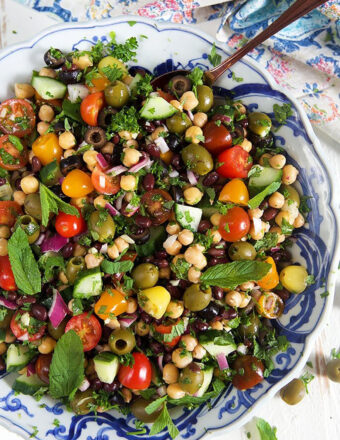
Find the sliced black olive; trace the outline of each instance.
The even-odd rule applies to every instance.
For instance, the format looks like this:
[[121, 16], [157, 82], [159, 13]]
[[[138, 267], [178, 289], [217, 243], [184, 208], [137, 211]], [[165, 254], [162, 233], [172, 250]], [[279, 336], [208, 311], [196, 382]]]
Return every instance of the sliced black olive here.
[[211, 321], [215, 318], [220, 314], [220, 307], [217, 303], [213, 302], [211, 302], [207, 307], [197, 313], [202, 318], [207, 321]]
[[94, 146], [95, 147], [100, 148], [104, 146], [107, 142], [107, 140], [105, 132], [102, 128], [98, 127], [89, 127], [86, 132], [84, 136], [84, 139], [86, 143]]
[[173, 199], [176, 203], [180, 203], [183, 198], [184, 198], [183, 193], [183, 191], [179, 188], [175, 186], [171, 186], [170, 192]]
[[255, 148], [264, 148], [264, 147], [268, 148], [273, 147], [274, 149], [274, 137], [272, 133], [271, 132], [266, 135], [267, 136], [262, 137], [256, 134], [249, 131], [247, 137], [252, 143]]
[[54, 131], [58, 134], [59, 134], [65, 131], [64, 121], [60, 120], [58, 121], [54, 124], [53, 125]]
[[63, 66], [65, 62], [65, 58], [60, 50], [55, 48], [50, 48], [44, 55], [44, 60], [47, 66], [51, 67], [49, 68], [57, 69]]
[[174, 133], [169, 133], [169, 134], [166, 138], [166, 140], [167, 144], [171, 151], [175, 152], [179, 152], [183, 147], [183, 145], [178, 136]]
[[98, 124], [100, 127], [107, 128], [110, 124], [112, 120], [112, 116], [117, 113], [117, 110], [109, 106], [110, 107], [106, 107], [101, 110], [98, 116]]
[[134, 240], [136, 244], [143, 244], [147, 242], [149, 240], [150, 236], [150, 232], [149, 228], [143, 228], [136, 226], [138, 225], [133, 225], [130, 232], [129, 236]]
[[114, 147], [114, 149], [111, 160], [112, 165], [120, 165], [121, 163], [121, 156], [123, 152], [124, 147], [123, 144], [116, 144]]
[[241, 124], [237, 123], [235, 123], [234, 126], [234, 131], [231, 132], [231, 136], [234, 138], [245, 138], [247, 133], [245, 131]]
[[191, 85], [192, 85], [191, 81], [188, 77], [181, 75], [177, 75], [173, 77], [169, 83], [169, 90], [177, 96], [179, 97], [183, 95], [184, 92], [191, 90]]
[[75, 84], [81, 82], [82, 78], [82, 72], [80, 69], [76, 69], [72, 70], [62, 69], [59, 73], [59, 77], [58, 75], [59, 80], [65, 84]]
[[66, 158], [61, 160], [60, 163], [60, 167], [61, 173], [65, 176], [71, 171], [74, 169], [79, 169], [83, 166], [83, 162], [80, 156], [75, 154]]
[[55, 186], [51, 186], [49, 189], [55, 194], [62, 200], [66, 202], [69, 202], [70, 200], [70, 198], [66, 196], [63, 192], [61, 188], [61, 185], [53, 185]]

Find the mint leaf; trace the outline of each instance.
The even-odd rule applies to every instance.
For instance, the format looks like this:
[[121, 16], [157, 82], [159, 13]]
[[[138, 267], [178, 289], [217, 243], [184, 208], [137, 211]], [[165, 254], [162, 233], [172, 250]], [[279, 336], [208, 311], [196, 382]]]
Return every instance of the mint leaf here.
[[224, 330], [208, 330], [200, 334], [199, 339], [200, 344], [211, 343], [222, 346], [234, 345], [235, 343], [232, 334]]
[[152, 426], [152, 427], [150, 431], [150, 436], [154, 435], [160, 432], [165, 428], [168, 428], [168, 431], [172, 439], [173, 439], [178, 436], [179, 432], [177, 428], [174, 424], [168, 411], [166, 404], [164, 404], [163, 409], [161, 413]]
[[145, 407], [145, 410], [147, 414], [151, 414], [155, 412], [167, 399], [168, 396], [166, 395], [162, 397], [155, 400]]
[[261, 251], [265, 251], [271, 249], [271, 248], [276, 246], [278, 241], [278, 234], [274, 232], [267, 232], [262, 239], [256, 241], [254, 245], [254, 247], [257, 252], [261, 250]]
[[[172, 342], [172, 340], [178, 336], [180, 336], [184, 333], [185, 329], [184, 323], [183, 320], [180, 320], [178, 324], [172, 326], [171, 331], [170, 333], [165, 334], [161, 335], [163, 336], [163, 341], [166, 342]], [[171, 319], [171, 315], [169, 315], [170, 317]]]
[[283, 216], [281, 226], [281, 230], [284, 235], [290, 235], [292, 232], [294, 228], [293, 229], [293, 225], [291, 225]]
[[208, 59], [213, 66], [215, 67], [221, 63], [221, 59], [222, 59], [221, 55], [217, 54], [216, 50], [216, 46], [214, 42], [211, 51], [209, 56], [208, 54]]
[[8, 138], [8, 139], [15, 148], [20, 152], [22, 152], [24, 148], [20, 140], [17, 136], [13, 135], [9, 135]]
[[[43, 280], [44, 282], [48, 282], [52, 280], [57, 272], [59, 272], [65, 270], [65, 263], [63, 257], [60, 255], [52, 255], [49, 253], [45, 253], [39, 258], [38, 263], [40, 269], [44, 272], [43, 276]], [[59, 269], [58, 271], [56, 270]]]
[[107, 260], [103, 260], [101, 264], [101, 269], [106, 273], [110, 274], [125, 273], [129, 271], [133, 268], [134, 264], [132, 261], [128, 261], [128, 260], [124, 261], [112, 262]]
[[59, 210], [67, 214], [74, 215], [79, 217], [79, 213], [77, 209], [69, 204], [63, 201], [44, 185], [40, 182], [40, 195], [42, 214], [42, 225], [47, 226], [49, 218], [50, 213], [58, 214]]
[[26, 233], [19, 226], [8, 240], [8, 253], [11, 266], [17, 287], [25, 293], [29, 295], [33, 295], [41, 291], [41, 277], [36, 260], [30, 247]]
[[49, 389], [51, 396], [55, 398], [68, 397], [72, 398], [72, 397], [82, 382], [84, 377], [84, 358], [83, 345], [80, 338], [73, 329], [63, 335], [58, 341], [54, 351], [50, 368], [49, 378], [50, 380]]
[[275, 427], [273, 428], [270, 426], [268, 422], [261, 418], [259, 418], [256, 423], [257, 428], [260, 434], [260, 436], [261, 440], [277, 440], [276, 433], [277, 429]]
[[281, 182], [272, 182], [271, 184], [266, 187], [266, 188], [251, 199], [249, 200], [248, 205], [249, 209], [254, 209], [258, 207], [267, 196], [272, 194], [276, 191], [278, 190], [281, 185]]

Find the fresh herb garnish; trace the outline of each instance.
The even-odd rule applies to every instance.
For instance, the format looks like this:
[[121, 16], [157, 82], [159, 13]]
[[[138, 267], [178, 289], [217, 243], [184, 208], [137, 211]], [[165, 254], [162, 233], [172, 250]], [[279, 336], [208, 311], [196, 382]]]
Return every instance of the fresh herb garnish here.
[[237, 77], [235, 73], [236, 72], [232, 72], [232, 79], [237, 82], [242, 82], [244, 79], [241, 77]]
[[132, 133], [139, 133], [140, 129], [138, 122], [138, 113], [135, 107], [122, 107], [124, 108], [114, 115], [113, 115], [111, 123], [107, 130], [107, 135], [108, 139], [112, 138], [117, 132], [124, 131], [128, 131]]
[[195, 94], [197, 97], [197, 86], [199, 85], [203, 85], [203, 72], [200, 68], [196, 67], [189, 73], [188, 78], [191, 80], [192, 84], [192, 90]]
[[123, 273], [128, 272], [133, 268], [134, 264], [133, 262], [128, 260], [122, 261], [113, 262], [108, 260], [103, 260], [101, 264], [101, 268], [105, 273], [112, 274]]
[[278, 242], [278, 234], [274, 232], [267, 232], [262, 239], [256, 241], [254, 245], [255, 249], [257, 252], [262, 251], [262, 252], [270, 249], [276, 246]]
[[170, 265], [171, 270], [175, 274], [177, 279], [180, 279], [187, 280], [188, 275], [188, 271], [191, 265], [183, 258], [178, 258], [176, 262], [176, 264], [172, 263]]
[[215, 43], [214, 42], [209, 55], [208, 54], [208, 59], [213, 66], [215, 67], [220, 64], [222, 59], [221, 55], [217, 54], [216, 47]]
[[46, 253], [39, 258], [38, 263], [39, 268], [43, 271], [43, 279], [42, 277], [43, 282], [48, 282], [52, 280], [56, 274], [61, 271], [65, 270], [65, 261], [61, 255], [50, 255]]
[[282, 183], [278, 182], [273, 182], [269, 185], [263, 190], [251, 199], [249, 200], [248, 205], [249, 209], [254, 209], [258, 207], [266, 197], [272, 194], [276, 191], [278, 190]]
[[281, 125], [282, 125], [286, 124], [287, 120], [287, 118], [293, 115], [292, 107], [290, 103], [284, 103], [281, 107], [278, 103], [273, 105], [273, 109], [276, 121]]
[[308, 389], [308, 385], [315, 377], [315, 376], [308, 372], [305, 372], [300, 378], [302, 381], [305, 387], [306, 392], [307, 394], [309, 393]]
[[18, 137], [13, 135], [9, 135], [8, 138], [8, 139], [15, 148], [20, 152], [22, 152], [24, 148], [22, 142], [21, 144], [21, 140]]
[[41, 183], [40, 184], [40, 195], [42, 214], [42, 225], [47, 226], [49, 220], [49, 216], [51, 212], [57, 215], [59, 211], [79, 217], [79, 213], [77, 209], [73, 206], [63, 201], [57, 196], [51, 190]]
[[117, 80], [121, 80], [124, 74], [123, 70], [114, 65], [112, 66], [109, 65], [102, 68], [102, 73], [112, 82], [116, 81]]
[[139, 95], [144, 97], [148, 97], [148, 96], [153, 90], [153, 88], [151, 84], [152, 77], [151, 75], [146, 73], [144, 77], [143, 77], [137, 82], [136, 86], [133, 90], [132, 93], [135, 95]]
[[268, 422], [261, 418], [258, 418], [256, 424], [257, 428], [259, 432], [261, 440], [277, 440], [276, 431], [277, 433], [277, 428], [275, 427], [271, 427]]
[[124, 62], [127, 62], [135, 58], [136, 54], [136, 50], [138, 47], [138, 42], [136, 38], [134, 37], [129, 37], [131, 38], [127, 39], [125, 43], [121, 44], [115, 44], [114, 48], [111, 52], [111, 56], [115, 57]]
[[170, 436], [173, 440], [179, 433], [179, 432], [177, 428], [174, 424], [170, 415], [168, 411], [166, 403], [164, 402], [163, 404], [163, 408], [161, 413], [153, 424], [151, 429], [150, 432], [150, 436], [152, 436], [160, 432], [165, 428], [167, 428]]
[[331, 351], [331, 358], [334, 359], [340, 359], [340, 349], [338, 352], [334, 347]]
[[281, 230], [284, 235], [291, 235], [291, 232], [292, 234], [294, 228], [292, 224], [290, 224], [283, 216], [281, 224]]

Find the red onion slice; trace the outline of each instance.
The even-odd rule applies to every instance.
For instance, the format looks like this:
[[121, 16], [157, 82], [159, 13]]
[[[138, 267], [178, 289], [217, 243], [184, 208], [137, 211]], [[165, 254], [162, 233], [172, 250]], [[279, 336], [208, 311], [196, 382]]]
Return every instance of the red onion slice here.
[[188, 109], [187, 113], [190, 120], [193, 121], [194, 120], [194, 116], [192, 112], [189, 110]]
[[127, 168], [122, 165], [118, 165], [106, 171], [106, 174], [109, 174], [113, 176], [117, 176], [123, 173], [129, 169]]
[[188, 179], [190, 184], [192, 185], [196, 185], [198, 182], [198, 180], [193, 172], [194, 171], [192, 171], [188, 169], [187, 172], [187, 177]]
[[30, 362], [27, 366], [27, 375], [28, 377], [35, 374], [36, 373], [35, 364], [34, 362]]
[[161, 152], [163, 154], [169, 151], [169, 149], [168, 145], [163, 137], [159, 137], [154, 141], [156, 145], [157, 145]]
[[120, 214], [120, 212], [114, 207], [109, 203], [106, 203], [105, 205], [105, 209], [107, 209], [113, 217], [114, 216], [119, 216]]
[[119, 320], [121, 327], [125, 329], [126, 328], [130, 327], [137, 319], [137, 315], [135, 314], [130, 314], [130, 315], [123, 318], [120, 318]]
[[174, 177], [178, 177], [179, 176], [179, 172], [175, 170], [174, 170], [169, 173], [169, 177], [174, 178]]
[[75, 103], [79, 97], [82, 101], [87, 95], [88, 97], [89, 92], [88, 88], [84, 85], [82, 84], [70, 84], [67, 86], [69, 98], [69, 100], [73, 103]]
[[79, 390], [83, 392], [87, 390], [90, 386], [90, 383], [88, 379], [86, 378], [84, 378], [84, 379], [80, 385], [79, 388]]
[[115, 203], [115, 205], [116, 209], [121, 210], [122, 206], [122, 203], [125, 196], [125, 192], [120, 196], [118, 197]]
[[102, 154], [100, 153], [98, 153], [96, 157], [96, 159], [98, 163], [103, 170], [107, 169], [109, 166], [108, 162], [106, 160]]
[[164, 356], [162, 355], [161, 355], [157, 357], [157, 361], [160, 371], [163, 372], [163, 360]]
[[68, 314], [69, 310], [58, 290], [54, 289], [53, 295], [53, 299], [52, 304], [48, 313], [51, 323], [54, 328], [57, 328], [61, 322], [65, 317]]
[[130, 168], [129, 167], [129, 172], [134, 173], [138, 172], [139, 170], [144, 168], [145, 167], [149, 165], [150, 160], [149, 156], [145, 153], [143, 151], [142, 156], [143, 154], [143, 159], [142, 159], [135, 165]]
[[12, 310], [16, 310], [18, 307], [19, 306], [15, 303], [3, 297], [0, 297], [0, 306], [2, 306], [8, 309]]
[[52, 236], [51, 237], [45, 238], [41, 245], [41, 250], [43, 253], [51, 251], [58, 252], [69, 242], [69, 239], [61, 236], [62, 235], [56, 234]]
[[218, 363], [220, 370], [228, 369], [229, 367], [229, 365], [226, 357], [224, 353], [221, 353], [216, 356], [216, 359]]

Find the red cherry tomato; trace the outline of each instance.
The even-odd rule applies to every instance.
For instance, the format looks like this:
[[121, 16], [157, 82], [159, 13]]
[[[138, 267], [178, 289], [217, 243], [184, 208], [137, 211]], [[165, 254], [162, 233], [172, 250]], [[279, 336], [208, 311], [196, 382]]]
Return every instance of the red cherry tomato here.
[[[31, 316], [30, 316], [29, 312], [22, 310], [18, 310], [13, 316], [10, 323], [10, 327], [14, 335], [18, 340], [23, 341], [28, 341], [32, 342], [42, 338], [45, 332], [46, 324], [42, 321], [37, 321], [35, 318], [32, 324], [30, 320]], [[29, 321], [27, 324], [27, 319]], [[17, 315], [21, 315], [20, 317]]]
[[71, 330], [75, 331], [82, 341], [84, 351], [89, 351], [93, 349], [98, 343], [101, 337], [102, 333], [102, 329], [99, 320], [93, 315], [89, 316], [89, 312], [85, 312], [79, 315], [74, 316], [70, 319], [65, 328], [65, 333]]
[[264, 366], [262, 362], [257, 358], [253, 356], [249, 355], [239, 356], [234, 362], [233, 365], [233, 369], [237, 371], [236, 375], [233, 378], [232, 382], [234, 386], [240, 390], [245, 390], [253, 387], [259, 383], [263, 380]]
[[1, 288], [7, 291], [12, 291], [17, 289], [13, 273], [8, 256], [0, 256], [0, 288]]
[[223, 165], [218, 167], [216, 171], [222, 176], [230, 179], [235, 178], [246, 178], [251, 167], [253, 161], [251, 156], [240, 146], [236, 145], [220, 154], [217, 161]]
[[161, 189], [154, 189], [145, 193], [142, 197], [141, 201], [152, 220], [153, 225], [158, 225], [162, 224], [168, 220], [171, 214], [171, 208], [164, 207], [164, 203], [173, 200], [169, 193]]
[[117, 193], [120, 189], [120, 176], [111, 176], [108, 174], [104, 173], [102, 169], [98, 166], [96, 166], [93, 171], [91, 176], [91, 180], [93, 185], [97, 192], [101, 194], [112, 195]]
[[170, 93], [166, 92], [162, 91], [164, 90], [158, 89], [157, 92], [159, 95], [161, 97], [167, 101], [170, 102], [171, 100], [175, 100], [176, 98], [175, 96]]
[[9, 139], [9, 135], [5, 135], [0, 137], [0, 167], [12, 171], [17, 170], [24, 167], [28, 161], [28, 156], [26, 147], [23, 146], [22, 152], [18, 150]]
[[30, 134], [35, 126], [36, 119], [34, 110], [31, 103], [24, 99], [19, 99], [13, 98], [2, 102], [0, 106], [0, 130], [6, 134], [11, 134], [20, 137]]
[[97, 126], [98, 116], [99, 112], [104, 106], [104, 92], [98, 92], [89, 95], [81, 102], [80, 109], [82, 119], [89, 125], [93, 126]]
[[86, 225], [85, 221], [78, 209], [79, 213], [79, 217], [61, 212], [57, 215], [55, 223], [55, 228], [59, 235], [68, 238], [73, 237], [85, 231], [86, 229]]
[[222, 237], [225, 241], [232, 242], [238, 241], [248, 233], [250, 228], [250, 221], [249, 217], [247, 213], [243, 208], [235, 206], [229, 210], [226, 214], [221, 217], [219, 227], [219, 231]]
[[[154, 327], [155, 331], [161, 334], [170, 334], [174, 325], [178, 324], [179, 320], [177, 320], [177, 321], [173, 323], [156, 325]], [[171, 341], [165, 341], [164, 344], [170, 347], [174, 347], [178, 343], [181, 338], [180, 334], [179, 336], [175, 336]]]
[[211, 154], [216, 155], [220, 153], [226, 149], [232, 146], [232, 138], [230, 133], [228, 129], [222, 124], [218, 126], [214, 121], [210, 121], [204, 126], [203, 131], [203, 135], [205, 139], [204, 146]]
[[152, 371], [152, 367], [150, 361], [143, 353], [135, 352], [131, 354], [134, 358], [134, 364], [131, 366], [126, 366], [122, 365], [119, 370], [118, 375], [118, 379], [123, 386], [130, 389], [139, 390], [143, 390], [148, 388], [151, 382]]
[[6, 225], [10, 227], [13, 226], [16, 220], [18, 215], [22, 213], [21, 207], [20, 206], [17, 202], [13, 201], [0, 201], [0, 225]]

